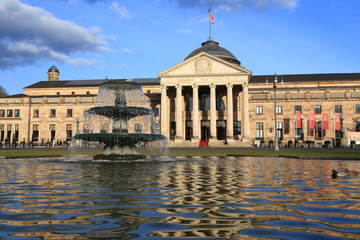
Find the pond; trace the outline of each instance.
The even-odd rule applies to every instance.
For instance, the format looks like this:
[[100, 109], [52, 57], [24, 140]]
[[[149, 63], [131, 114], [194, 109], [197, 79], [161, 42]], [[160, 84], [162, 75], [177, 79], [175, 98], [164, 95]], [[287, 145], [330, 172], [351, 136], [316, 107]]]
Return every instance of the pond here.
[[0, 164], [0, 239], [146, 239], [302, 239], [360, 239], [360, 176], [351, 176], [332, 178], [330, 170], [346, 168], [356, 171], [360, 170], [360, 161], [305, 160], [271, 157], [227, 157], [208, 156], [204, 157], [177, 157], [173, 159], [164, 158], [139, 162], [124, 162], [120, 163], [68, 161], [63, 159], [1, 159]]

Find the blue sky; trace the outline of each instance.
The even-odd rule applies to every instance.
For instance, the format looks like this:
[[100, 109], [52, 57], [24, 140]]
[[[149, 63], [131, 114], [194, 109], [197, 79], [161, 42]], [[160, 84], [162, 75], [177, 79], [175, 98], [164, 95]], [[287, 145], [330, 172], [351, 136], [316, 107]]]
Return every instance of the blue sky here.
[[54, 64], [60, 69], [60, 80], [132, 78], [157, 77], [156, 74], [182, 61], [193, 50], [201, 46], [201, 43], [207, 40], [209, 33], [209, 17], [208, 10], [211, 6], [215, 22], [212, 26], [212, 38], [235, 55], [244, 67], [252, 71], [254, 75], [271, 74], [288, 74], [360, 72], [360, 50], [359, 46], [360, 0], [127, 0], [0, 0], [0, 85], [10, 94], [24, 93], [22, 88], [39, 81], [47, 81], [47, 69]]

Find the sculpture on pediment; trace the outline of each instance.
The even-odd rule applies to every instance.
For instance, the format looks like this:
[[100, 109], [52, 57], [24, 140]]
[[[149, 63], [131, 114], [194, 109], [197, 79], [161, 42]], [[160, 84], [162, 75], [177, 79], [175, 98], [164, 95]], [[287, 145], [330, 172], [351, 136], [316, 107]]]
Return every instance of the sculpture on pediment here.
[[200, 58], [195, 61], [195, 72], [198, 73], [211, 73], [212, 71], [212, 65], [210, 59]]

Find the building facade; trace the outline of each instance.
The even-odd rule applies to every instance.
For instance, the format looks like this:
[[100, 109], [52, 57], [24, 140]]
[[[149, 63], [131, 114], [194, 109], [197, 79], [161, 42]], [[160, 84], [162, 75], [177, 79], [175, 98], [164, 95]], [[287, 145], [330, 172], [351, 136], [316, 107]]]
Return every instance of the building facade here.
[[[231, 146], [237, 147], [259, 145], [262, 141], [266, 144], [274, 139], [276, 133], [283, 145], [297, 140], [301, 143], [308, 141], [314, 141], [321, 147], [325, 141], [331, 141], [333, 146], [347, 145], [353, 139], [360, 142], [357, 138], [360, 131], [360, 73], [281, 75], [277, 77], [278, 81], [274, 86], [275, 75], [252, 75], [251, 71], [242, 67], [240, 61], [229, 51], [219, 46], [217, 42], [209, 40], [193, 51], [180, 63], [159, 73], [157, 78], [127, 79], [122, 80], [138, 82], [142, 86], [150, 107], [154, 111], [157, 123], [157, 131], [168, 138], [170, 146], [194, 147], [199, 146], [200, 141], [205, 141], [212, 146], [224, 147]], [[84, 127], [84, 112], [94, 106], [99, 86], [104, 80], [83, 80], [59, 81], [60, 71], [53, 65], [48, 71], [48, 81], [41, 81], [24, 88], [24, 93], [16, 95], [0, 98], [0, 141], [18, 141], [41, 143], [52, 140], [57, 142], [69, 140], [78, 132], [82, 132]]]

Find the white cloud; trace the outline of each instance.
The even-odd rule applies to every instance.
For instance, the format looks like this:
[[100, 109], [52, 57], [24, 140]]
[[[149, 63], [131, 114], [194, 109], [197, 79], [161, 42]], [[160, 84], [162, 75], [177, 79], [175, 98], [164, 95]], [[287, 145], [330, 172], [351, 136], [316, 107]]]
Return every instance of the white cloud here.
[[18, 0], [0, 0], [0, 69], [11, 69], [16, 66], [32, 64], [41, 59], [49, 59], [63, 62], [68, 60], [70, 55], [75, 53], [80, 54], [87, 52], [98, 51], [105, 51], [107, 44], [100, 32], [99, 28], [95, 27], [88, 29], [77, 25], [69, 21], [62, 20], [55, 17], [50, 13], [40, 8], [27, 5], [22, 3]]
[[96, 59], [91, 59], [91, 60], [83, 58], [80, 58], [76, 59], [69, 59], [66, 61], [75, 66], [87, 66], [95, 68], [96, 66]]
[[120, 52], [125, 53], [133, 53], [133, 50], [126, 48], [122, 48], [124, 49], [120, 50]]
[[112, 2], [112, 6], [111, 4], [110, 9], [112, 10], [123, 18], [126, 19], [131, 19], [132, 17], [126, 8], [127, 7], [121, 6], [119, 6], [116, 2]]
[[177, 32], [179, 32], [183, 34], [193, 34], [193, 30], [188, 29], [186, 28], [187, 29], [182, 29]]

